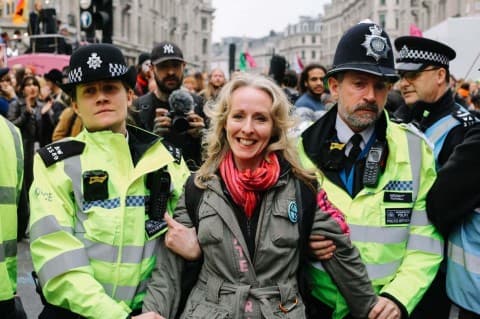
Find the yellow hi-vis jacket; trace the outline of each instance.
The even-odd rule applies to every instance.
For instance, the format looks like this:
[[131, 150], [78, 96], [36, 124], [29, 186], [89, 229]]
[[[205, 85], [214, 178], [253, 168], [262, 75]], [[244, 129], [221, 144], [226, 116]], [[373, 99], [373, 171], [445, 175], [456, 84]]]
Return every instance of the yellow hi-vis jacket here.
[[[45, 158], [36, 155], [34, 163], [34, 181], [30, 191], [31, 214], [30, 233], [32, 259], [46, 300], [50, 303], [70, 310], [87, 318], [126, 318], [131, 311], [141, 309], [147, 281], [151, 276], [156, 260], [155, 250], [159, 244], [159, 237], [165, 230], [153, 238], [147, 238], [145, 229], [146, 213], [150, 193], [146, 185], [147, 174], [166, 166], [171, 177], [170, 192], [167, 210], [172, 215], [183, 185], [190, 173], [180, 156], [173, 157], [158, 137], [140, 129], [128, 127], [129, 136], [136, 133], [139, 141], [148, 140], [150, 144], [134, 167], [125, 136], [107, 131], [90, 133], [84, 129], [76, 138], [61, 141], [44, 147]], [[108, 196], [100, 200], [85, 201], [86, 189], [90, 183], [107, 183]], [[100, 177], [93, 181], [84, 179], [87, 171], [105, 171], [109, 178]]]
[[19, 200], [23, 177], [23, 152], [21, 136], [18, 129], [11, 123], [0, 115], [0, 155], [2, 159], [0, 169], [0, 301], [13, 299], [16, 289], [17, 267], [17, 205]]
[[[376, 187], [365, 187], [353, 198], [340, 186], [335, 184], [327, 178], [318, 178], [332, 203], [344, 213], [351, 232], [351, 240], [359, 250], [375, 291], [379, 294], [385, 294], [393, 297], [404, 306], [408, 314], [412, 311], [423, 295], [435, 276], [443, 256], [443, 240], [427, 217], [425, 209], [426, 196], [436, 176], [432, 150], [420, 132], [411, 126], [394, 124], [387, 119], [386, 136], [388, 147], [388, 155], [385, 168]], [[314, 284], [313, 295], [334, 310], [333, 318], [338, 319], [343, 318], [348, 312], [347, 305], [329, 276], [323, 268], [320, 262], [314, 262], [310, 269]], [[321, 145], [323, 141], [316, 139], [313, 141], [299, 140], [299, 153], [304, 167], [317, 168], [304, 150], [304, 143], [317, 143], [311, 145]]]

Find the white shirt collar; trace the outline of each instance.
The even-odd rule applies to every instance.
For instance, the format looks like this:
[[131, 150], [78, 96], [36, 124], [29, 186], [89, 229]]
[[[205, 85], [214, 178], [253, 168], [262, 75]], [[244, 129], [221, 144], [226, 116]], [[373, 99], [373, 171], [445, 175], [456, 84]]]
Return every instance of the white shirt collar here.
[[[355, 134], [339, 115], [337, 112], [337, 114], [335, 126], [335, 128], [337, 132], [337, 136], [339, 140], [340, 143], [347, 144], [352, 136]], [[362, 141], [360, 145], [362, 149], [365, 147], [367, 141], [369, 141], [369, 140], [372, 135], [374, 131], [374, 125], [371, 125], [359, 133], [362, 137]]]

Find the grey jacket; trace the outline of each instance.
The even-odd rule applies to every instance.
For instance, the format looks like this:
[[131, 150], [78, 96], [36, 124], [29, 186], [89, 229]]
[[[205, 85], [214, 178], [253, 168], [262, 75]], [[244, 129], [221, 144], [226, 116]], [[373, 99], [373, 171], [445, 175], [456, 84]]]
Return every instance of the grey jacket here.
[[[251, 259], [231, 201], [225, 194], [218, 177], [208, 182], [207, 186], [199, 205], [198, 239], [203, 251], [204, 260], [199, 279], [188, 299], [182, 318], [239, 318], [261, 319], [287, 318], [306, 319], [304, 304], [298, 290], [297, 275], [300, 257], [299, 243], [300, 237], [296, 211], [295, 180], [288, 170], [271, 189], [264, 193], [260, 208], [255, 244], [255, 255]], [[312, 232], [323, 235], [334, 240], [337, 246], [335, 257], [323, 264], [336, 280], [350, 305], [354, 304], [356, 316], [361, 317], [368, 313], [376, 298], [357, 250], [352, 246], [348, 237], [330, 214], [317, 207], [312, 226]], [[163, 250], [144, 300], [143, 311], [156, 311], [167, 318], [173, 318], [178, 303], [181, 266], [170, 267], [181, 262], [181, 258]], [[175, 219], [189, 228], [193, 225], [185, 206], [185, 195], [181, 195], [175, 213]]]

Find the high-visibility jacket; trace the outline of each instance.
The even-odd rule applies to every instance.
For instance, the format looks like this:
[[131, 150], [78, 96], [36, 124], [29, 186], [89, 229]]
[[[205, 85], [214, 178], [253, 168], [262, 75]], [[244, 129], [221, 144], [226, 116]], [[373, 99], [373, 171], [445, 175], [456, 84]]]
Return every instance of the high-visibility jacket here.
[[23, 151], [21, 137], [17, 128], [3, 117], [0, 115], [0, 155], [2, 159], [2, 163], [0, 167], [0, 301], [13, 299], [16, 289], [17, 267], [17, 206], [22, 185], [23, 173]]
[[[443, 245], [442, 238], [427, 218], [425, 207], [426, 195], [436, 176], [432, 150], [419, 131], [410, 126], [392, 123], [387, 120], [385, 138], [388, 145], [388, 156], [385, 169], [379, 179], [376, 187], [364, 187], [353, 199], [341, 186], [334, 183], [326, 177], [318, 178], [332, 203], [344, 213], [351, 230], [351, 240], [359, 250], [376, 293], [392, 296], [405, 307], [406, 311], [410, 313], [421, 298], [435, 276], [443, 256]], [[312, 294], [321, 301], [334, 309], [334, 319], [343, 318], [348, 312], [347, 304], [319, 262], [313, 263], [310, 270], [314, 285]], [[307, 156], [301, 139], [299, 145], [299, 153], [304, 167], [315, 168], [314, 162]], [[323, 141], [315, 140], [316, 144], [321, 145]]]
[[[448, 296], [453, 302], [463, 308], [478, 314], [480, 314], [480, 300], [479, 296], [480, 288], [480, 208], [477, 208], [460, 223], [454, 227], [448, 238], [447, 261], [447, 278], [446, 283]], [[446, 136], [454, 127], [464, 124], [455, 117], [450, 114], [448, 114], [436, 122], [424, 132], [426, 136], [434, 145], [435, 157], [437, 159], [445, 141]], [[465, 108], [458, 106], [460, 112], [469, 114]], [[439, 166], [437, 160], [437, 168], [441, 168]]]
[[[137, 128], [128, 127], [129, 134], [140, 134], [135, 140], [148, 141], [148, 146], [134, 167], [125, 136], [107, 131], [94, 132], [82, 131], [77, 137], [61, 141], [45, 147], [40, 153], [47, 154], [45, 158], [35, 155], [34, 181], [30, 190], [31, 217], [30, 228], [31, 253], [34, 267], [37, 272], [44, 296], [49, 303], [62, 307], [88, 318], [126, 318], [131, 311], [141, 309], [147, 281], [150, 277], [155, 264], [159, 237], [165, 230], [153, 238], [147, 238], [145, 229], [146, 213], [150, 193], [146, 185], [147, 174], [158, 170], [166, 166], [171, 178], [170, 193], [167, 210], [172, 215], [184, 183], [189, 175], [189, 171], [181, 157], [172, 155], [157, 136]], [[95, 180], [108, 185], [95, 193], [109, 191], [105, 198], [89, 201], [85, 199], [90, 184], [96, 181], [85, 177], [93, 171], [105, 171], [108, 177], [103, 174]]]

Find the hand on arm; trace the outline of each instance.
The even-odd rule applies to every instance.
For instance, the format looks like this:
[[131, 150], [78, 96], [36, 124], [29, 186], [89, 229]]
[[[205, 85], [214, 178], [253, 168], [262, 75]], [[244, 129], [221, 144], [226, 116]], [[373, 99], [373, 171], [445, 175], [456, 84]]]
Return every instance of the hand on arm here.
[[326, 260], [331, 259], [336, 248], [332, 240], [327, 240], [325, 236], [317, 235], [311, 235], [309, 238], [309, 246], [311, 255], [317, 260]]
[[194, 227], [188, 228], [182, 224], [176, 221], [167, 213], [164, 214], [164, 219], [167, 223], [168, 227], [168, 230], [165, 236], [165, 245], [172, 251], [189, 261], [197, 260], [202, 254], [198, 241], [195, 228]]
[[164, 317], [154, 312], [149, 312], [136, 316], [132, 317], [132, 319], [165, 319]]

